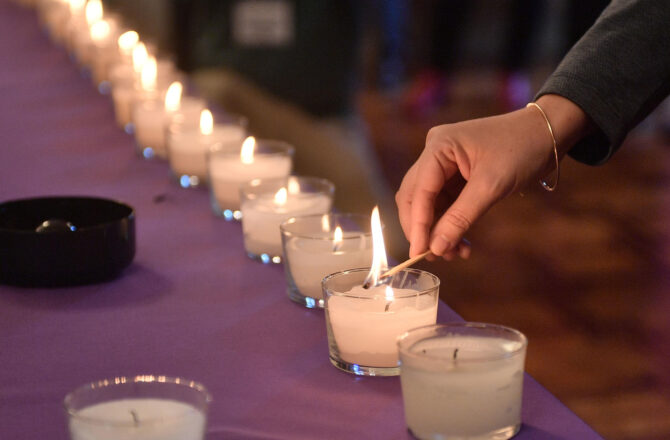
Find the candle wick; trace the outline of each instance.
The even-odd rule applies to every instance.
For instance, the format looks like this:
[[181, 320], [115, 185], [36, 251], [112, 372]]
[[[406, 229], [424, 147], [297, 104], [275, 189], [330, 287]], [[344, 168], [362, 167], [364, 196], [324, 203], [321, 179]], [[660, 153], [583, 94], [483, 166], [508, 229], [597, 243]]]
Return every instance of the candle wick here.
[[[333, 252], [338, 252], [340, 250], [341, 244], [342, 243], [337, 243], [333, 245]], [[364, 283], [364, 288], [366, 288], [365, 285]]]
[[388, 301], [386, 304], [385, 308], [385, 312], [388, 312], [390, 307], [392, 303], [392, 301]]
[[139, 426], [140, 421], [136, 411], [133, 409], [131, 409], [130, 412], [133, 419], [134, 424], [136, 427]]
[[457, 348], [455, 348], [453, 352], [453, 356], [452, 357], [455, 362], [457, 360], [457, 356], [459, 349]]

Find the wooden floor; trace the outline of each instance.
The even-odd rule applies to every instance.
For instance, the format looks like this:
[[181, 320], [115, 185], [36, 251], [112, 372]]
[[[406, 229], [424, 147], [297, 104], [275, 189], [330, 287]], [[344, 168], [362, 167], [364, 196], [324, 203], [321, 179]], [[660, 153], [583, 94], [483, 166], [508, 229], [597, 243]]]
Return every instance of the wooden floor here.
[[[425, 263], [422, 267], [440, 276], [443, 299], [468, 320], [505, 324], [520, 330], [529, 337], [527, 370], [605, 438], [617, 440], [640, 439], [670, 439], [670, 142], [650, 131], [634, 135], [605, 167], [587, 167], [569, 159], [563, 160], [560, 190], [547, 194], [538, 187], [501, 202], [468, 234], [474, 249], [469, 261]], [[421, 151], [428, 128], [438, 124], [491, 114], [500, 110], [492, 98], [494, 94], [485, 75], [463, 75], [450, 103], [424, 115], [408, 114], [397, 95], [368, 91], [361, 93], [359, 107], [370, 128], [370, 134], [391, 183], [396, 188], [403, 173]]]

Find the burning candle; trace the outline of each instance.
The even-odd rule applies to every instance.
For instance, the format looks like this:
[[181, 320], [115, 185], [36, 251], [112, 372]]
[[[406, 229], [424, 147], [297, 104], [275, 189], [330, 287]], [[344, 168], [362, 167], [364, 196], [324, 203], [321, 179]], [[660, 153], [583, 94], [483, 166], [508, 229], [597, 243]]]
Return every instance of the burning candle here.
[[208, 156], [208, 168], [212, 197], [212, 208], [217, 215], [222, 215], [228, 220], [241, 218], [240, 203], [240, 185], [255, 179], [262, 179], [285, 178], [291, 173], [294, 148], [284, 142], [271, 140], [257, 140], [253, 137], [247, 137], [243, 143], [216, 144]]
[[195, 187], [207, 181], [207, 154], [215, 144], [224, 144], [241, 145], [246, 135], [246, 120], [239, 118], [233, 118], [214, 124], [212, 113], [206, 109], [201, 112], [199, 128], [195, 128], [185, 125], [171, 126], [168, 132], [168, 140], [167, 144], [169, 161], [172, 172], [182, 187]]
[[83, 386], [69, 394], [65, 399], [70, 436], [71, 440], [111, 440], [124, 439], [147, 440], [203, 440], [205, 436], [207, 407], [211, 399], [204, 387], [192, 381], [161, 376], [138, 376], [134, 378], [121, 377], [97, 382]]
[[290, 299], [309, 308], [316, 307], [324, 308], [321, 280], [327, 275], [354, 267], [363, 267], [368, 265], [372, 258], [372, 237], [370, 229], [370, 217], [356, 214], [325, 214], [323, 215], [294, 217], [281, 224], [280, 228], [282, 235], [283, 254], [285, 258], [284, 265], [287, 282], [287, 292]]
[[134, 133], [137, 150], [141, 157], [148, 159], [156, 157], [167, 158], [166, 137], [166, 128], [172, 119], [172, 115], [178, 111], [195, 121], [205, 107], [205, 101], [199, 98], [182, 96], [183, 87], [180, 81], [175, 81], [168, 88], [163, 99], [159, 97], [137, 101], [132, 110], [132, 121], [134, 128]]
[[453, 323], [423, 327], [411, 330], [400, 337], [398, 342], [401, 364], [401, 380], [406, 422], [413, 435], [419, 439], [452, 438], [510, 438], [518, 432], [521, 424], [521, 404], [524, 366], [527, 342], [525, 336], [516, 330], [496, 325], [473, 323]]
[[[388, 267], [378, 208], [374, 208], [371, 218], [371, 227], [373, 239], [373, 256], [371, 269], [353, 269], [328, 275], [322, 282], [324, 297], [331, 363], [339, 369], [361, 375], [399, 375], [396, 338], [408, 329], [436, 323], [439, 288], [439, 279], [430, 273], [414, 269], [404, 269], [391, 277], [379, 278]], [[372, 286], [366, 289], [363, 285], [368, 283]]]
[[327, 180], [319, 178], [292, 176], [284, 179], [256, 179], [243, 185], [241, 189], [241, 202], [242, 224], [245, 248], [248, 256], [255, 260], [265, 263], [281, 263], [282, 245], [280, 230], [281, 223], [292, 217], [316, 214], [324, 214], [330, 211], [334, 192], [334, 185]]

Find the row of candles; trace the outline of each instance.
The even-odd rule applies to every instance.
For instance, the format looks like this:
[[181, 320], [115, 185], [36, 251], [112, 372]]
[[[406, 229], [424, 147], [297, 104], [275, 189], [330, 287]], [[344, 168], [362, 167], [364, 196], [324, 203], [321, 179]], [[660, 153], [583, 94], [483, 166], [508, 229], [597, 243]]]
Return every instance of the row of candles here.
[[[417, 438], [449, 438], [453, 437], [508, 438], [518, 432], [526, 341], [520, 332], [494, 325], [460, 323], [436, 325], [440, 279], [425, 271], [406, 269], [391, 277], [382, 277], [388, 267], [379, 212], [375, 207], [371, 216], [331, 212], [335, 186], [325, 179], [291, 175], [294, 148], [285, 142], [249, 137], [245, 117], [223, 114], [215, 121], [203, 98], [184, 94], [183, 77], [169, 59], [157, 57], [155, 49], [142, 41], [136, 31], [124, 29], [119, 17], [106, 13], [100, 0], [35, 0], [40, 19], [55, 42], [65, 47], [92, 78], [101, 93], [111, 93], [117, 125], [134, 135], [137, 152], [144, 159], [167, 160], [173, 178], [182, 188], [209, 186], [212, 210], [229, 221], [241, 220], [247, 255], [264, 263], [284, 263], [289, 298], [308, 308], [324, 308], [331, 363], [339, 369], [359, 375], [401, 375], [407, 425]], [[72, 439], [117, 439], [131, 434], [138, 439], [203, 439], [208, 395], [204, 387], [193, 382], [159, 376], [142, 376], [97, 382], [77, 390], [66, 397]], [[124, 386], [142, 395], [120, 400], [108, 397]], [[165, 400], [170, 388], [180, 401]], [[161, 423], [146, 423], [160, 417]], [[109, 423], [90, 423], [100, 419]]]

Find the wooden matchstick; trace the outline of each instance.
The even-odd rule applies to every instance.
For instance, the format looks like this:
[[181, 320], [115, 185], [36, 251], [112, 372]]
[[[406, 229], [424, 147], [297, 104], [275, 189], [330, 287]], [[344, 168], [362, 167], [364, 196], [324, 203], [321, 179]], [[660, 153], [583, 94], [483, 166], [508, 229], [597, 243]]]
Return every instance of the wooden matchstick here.
[[404, 269], [409, 267], [425, 258], [426, 257], [431, 254], [430, 250], [409, 259], [399, 264], [383, 273], [379, 279], [394, 275]]

